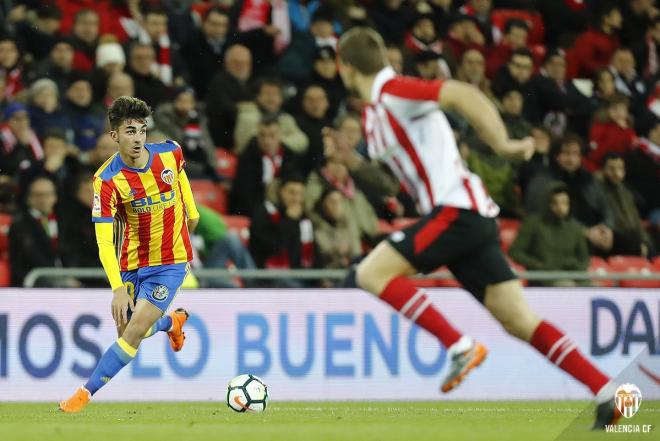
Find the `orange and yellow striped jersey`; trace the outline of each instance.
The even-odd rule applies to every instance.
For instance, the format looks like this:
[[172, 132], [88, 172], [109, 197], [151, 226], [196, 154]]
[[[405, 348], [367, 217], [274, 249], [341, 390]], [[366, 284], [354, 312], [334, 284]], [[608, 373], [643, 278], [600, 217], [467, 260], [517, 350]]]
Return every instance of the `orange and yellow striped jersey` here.
[[[143, 267], [190, 262], [192, 258], [192, 250], [188, 229], [183, 184], [189, 192], [189, 185], [183, 169], [185, 162], [181, 148], [173, 140], [157, 144], [144, 144], [149, 154], [149, 160], [144, 168], [140, 169], [127, 166], [117, 153], [107, 160], [94, 175], [94, 198], [92, 212], [92, 222], [116, 222], [115, 227], [115, 245], [118, 251], [119, 271], [128, 271]], [[188, 208], [188, 214], [197, 209], [193, 206]]]

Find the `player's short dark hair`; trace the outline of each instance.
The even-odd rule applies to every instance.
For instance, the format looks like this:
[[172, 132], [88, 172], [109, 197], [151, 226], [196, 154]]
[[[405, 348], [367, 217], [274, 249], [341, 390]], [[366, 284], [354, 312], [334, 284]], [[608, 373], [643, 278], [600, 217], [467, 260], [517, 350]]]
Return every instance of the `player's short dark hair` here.
[[521, 19], [517, 18], [513, 18], [506, 21], [504, 29], [505, 34], [508, 34], [512, 29], [517, 28], [524, 29], [524, 30], [529, 32], [529, 27], [525, 21]]
[[388, 60], [384, 42], [381, 36], [374, 29], [366, 27], [356, 27], [343, 34], [338, 43], [338, 50], [339, 58], [346, 64], [350, 65], [362, 74], [369, 75], [375, 74], [388, 65]]
[[126, 121], [135, 120], [142, 122], [146, 122], [147, 118], [151, 115], [152, 111], [150, 107], [142, 100], [134, 97], [122, 96], [115, 99], [108, 110], [108, 114], [111, 130], [117, 130], [120, 125]]

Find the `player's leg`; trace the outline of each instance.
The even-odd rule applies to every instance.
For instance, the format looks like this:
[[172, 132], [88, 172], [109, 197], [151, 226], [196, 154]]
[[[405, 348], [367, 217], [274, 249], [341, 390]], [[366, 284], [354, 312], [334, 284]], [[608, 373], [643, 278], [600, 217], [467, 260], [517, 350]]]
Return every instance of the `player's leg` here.
[[154, 267], [144, 268], [140, 270], [138, 299], [143, 298], [158, 307], [162, 312], [161, 316], [146, 332], [143, 338], [148, 338], [159, 332], [167, 332], [171, 347], [175, 351], [180, 351], [184, 345], [185, 335], [182, 329], [189, 316], [188, 312], [184, 309], [180, 308], [168, 314], [165, 313], [174, 299], [189, 269], [188, 263], [164, 265]]
[[442, 245], [446, 237], [451, 235], [448, 230], [458, 216], [458, 210], [447, 207], [437, 207], [434, 211], [415, 224], [399, 232], [394, 233], [387, 241], [383, 241], [358, 265], [354, 278], [354, 285], [374, 294], [415, 323], [438, 338], [451, 354], [463, 352], [473, 347], [473, 340], [454, 328], [436, 308], [423, 290], [416, 287], [407, 277], [420, 271], [429, 272], [442, 265], [453, 250]]
[[79, 412], [87, 405], [93, 395], [116, 375], [120, 370], [131, 362], [136, 355], [138, 347], [146, 332], [162, 315], [162, 311], [154, 305], [144, 299], [140, 299], [132, 316], [122, 335], [118, 338], [102, 356], [92, 374], [86, 383], [76, 391], [72, 397], [60, 403], [59, 409], [68, 413]]
[[[590, 389], [599, 403], [597, 429], [606, 424], [613, 424], [618, 420], [619, 416], [613, 403], [613, 391], [609, 377], [604, 374], [582, 355], [575, 344], [560, 330], [550, 323], [541, 319], [532, 311], [523, 295], [522, 285], [518, 279], [486, 286], [484, 304], [491, 313], [502, 325], [509, 334], [529, 343], [550, 361], [582, 383]], [[496, 257], [492, 256], [488, 259], [491, 264]]]

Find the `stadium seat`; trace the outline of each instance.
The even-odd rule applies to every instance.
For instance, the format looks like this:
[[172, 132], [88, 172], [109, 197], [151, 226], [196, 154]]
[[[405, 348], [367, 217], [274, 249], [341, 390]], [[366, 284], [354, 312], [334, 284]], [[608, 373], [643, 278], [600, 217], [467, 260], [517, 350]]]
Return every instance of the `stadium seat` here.
[[[633, 256], [612, 256], [607, 260], [612, 272], [644, 274], [649, 274], [653, 272], [653, 267], [649, 261], [646, 258]], [[621, 280], [619, 284], [622, 287], [655, 288], [660, 287], [660, 281], [646, 280]]]
[[656, 257], [655, 257], [653, 261], [653, 265], [654, 269], [656, 272], [660, 272], [660, 256]]
[[216, 184], [209, 180], [191, 180], [190, 183], [196, 201], [218, 212], [223, 214], [227, 212], [227, 197], [225, 188], [220, 184]]
[[521, 223], [519, 220], [513, 219], [499, 219], [498, 222], [499, 226], [500, 238], [500, 244], [502, 249], [506, 254], [508, 251], [515, 239], [518, 233]]
[[8, 238], [9, 228], [11, 223], [12, 217], [9, 215], [0, 213], [0, 259], [4, 259], [7, 258], [9, 249], [9, 242]]
[[11, 277], [10, 276], [10, 270], [9, 261], [5, 259], [0, 259], [0, 287], [6, 287], [10, 286]]
[[[588, 271], [592, 273], [602, 274], [606, 274], [612, 271], [609, 265], [603, 258], [595, 256], [591, 256]], [[596, 279], [592, 281], [593, 285], [598, 286], [607, 287], [611, 287], [615, 286], [615, 282], [611, 280], [601, 279]]]
[[493, 25], [499, 29], [503, 33], [505, 28], [506, 22], [511, 19], [520, 19], [526, 22], [529, 28], [528, 43], [531, 45], [540, 45], [544, 43], [544, 25], [541, 13], [524, 10], [512, 9], [494, 9], [491, 16]]
[[216, 171], [220, 176], [229, 180], [233, 180], [235, 176], [238, 159], [234, 154], [224, 149], [220, 148], [216, 148]]
[[233, 231], [237, 233], [241, 239], [244, 245], [247, 246], [249, 242], [250, 232], [250, 225], [251, 221], [249, 217], [230, 215], [222, 216], [226, 223], [228, 230]]

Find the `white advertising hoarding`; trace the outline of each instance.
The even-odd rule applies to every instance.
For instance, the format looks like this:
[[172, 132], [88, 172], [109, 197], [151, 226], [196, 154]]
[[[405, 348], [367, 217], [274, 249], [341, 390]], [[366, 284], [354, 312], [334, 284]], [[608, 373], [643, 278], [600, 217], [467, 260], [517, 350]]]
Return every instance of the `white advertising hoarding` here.
[[[435, 399], [488, 400], [521, 399], [588, 399], [588, 390], [558, 369], [529, 346], [508, 336], [479, 303], [461, 289], [430, 289], [429, 296], [457, 328], [483, 342], [490, 350], [488, 358], [457, 390], [443, 396], [437, 390], [449, 364], [444, 350], [431, 336], [392, 311], [387, 305], [359, 290], [187, 290], [176, 297], [173, 307], [186, 307], [192, 315], [186, 326], [186, 347], [177, 355], [171, 351], [164, 332], [142, 342], [137, 358], [94, 397], [101, 400], [222, 400], [227, 380], [243, 372], [262, 376], [275, 400], [431, 400]], [[104, 350], [117, 338], [110, 312], [110, 290], [48, 290], [0, 289], [0, 401], [56, 401], [65, 397], [86, 380]], [[607, 373], [614, 376], [626, 369], [624, 381], [638, 384], [647, 398], [660, 398], [660, 294], [657, 290], [615, 289], [538, 289], [526, 289], [526, 296], [537, 313], [567, 332], [585, 354]]]

